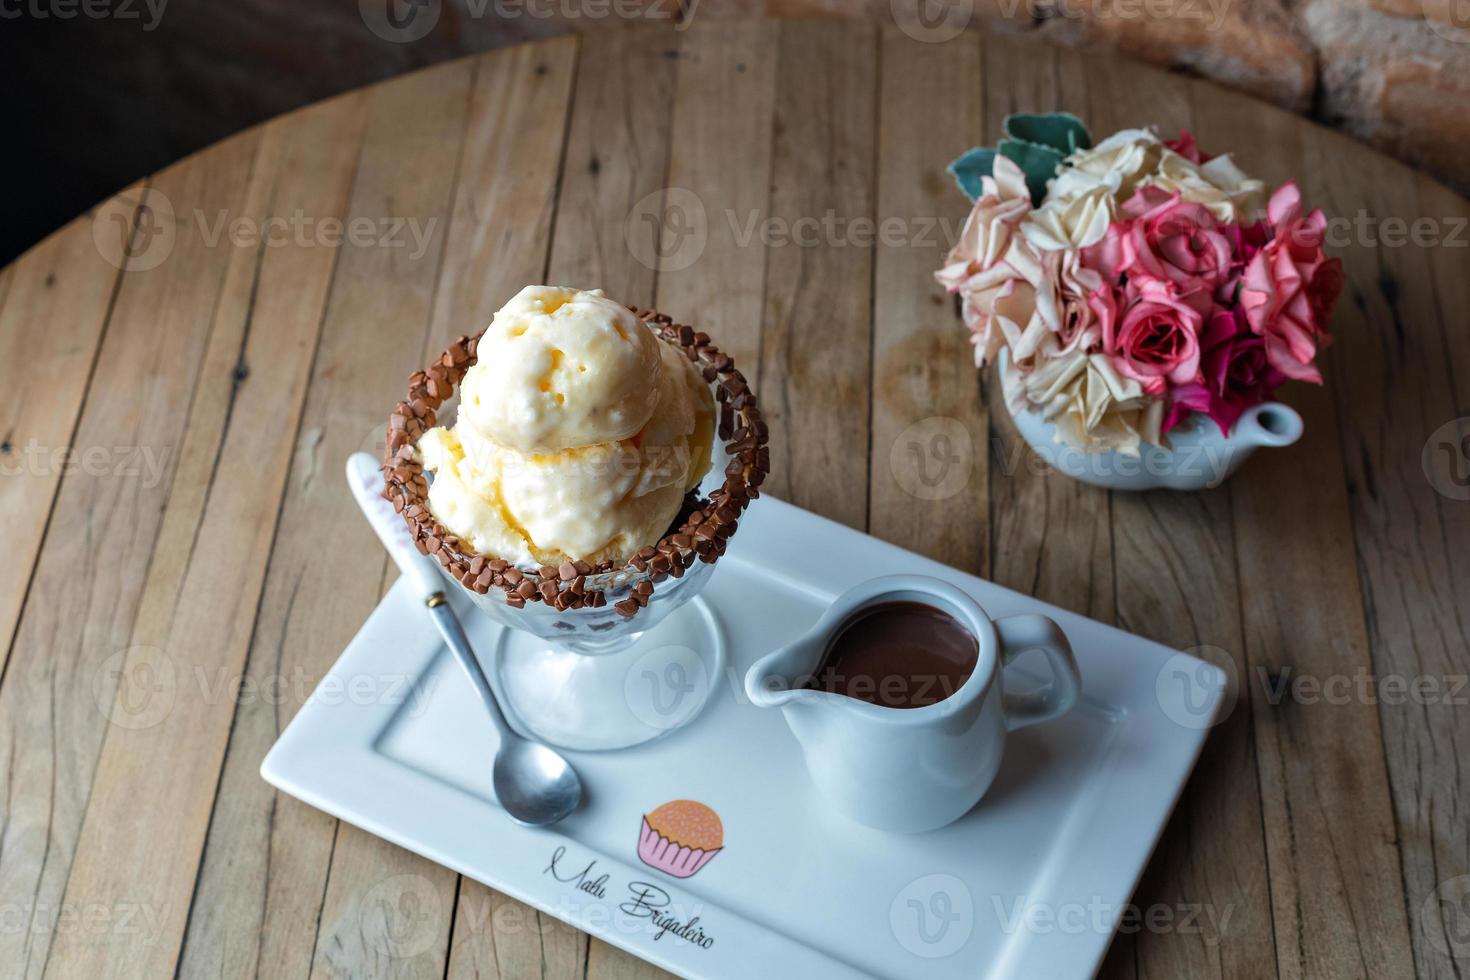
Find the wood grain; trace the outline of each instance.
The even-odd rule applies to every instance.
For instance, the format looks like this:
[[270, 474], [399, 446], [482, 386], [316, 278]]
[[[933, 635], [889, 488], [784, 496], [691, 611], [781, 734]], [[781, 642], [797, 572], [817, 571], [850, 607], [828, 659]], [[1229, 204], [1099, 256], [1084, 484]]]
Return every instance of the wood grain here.
[[423, 351], [424, 361], [445, 349], [458, 335], [478, 332], [520, 287], [544, 277], [557, 198], [577, 54], [577, 40], [568, 38], [494, 52], [477, 59], [461, 157], [453, 163], [441, 158], [440, 166], [453, 167], [457, 174], [457, 187], [429, 333]]
[[870, 407], [872, 250], [853, 244], [854, 222], [873, 222], [877, 91], [873, 65], [879, 38], [871, 24], [792, 21], [781, 24], [778, 70], [779, 100], [775, 117], [769, 216], [775, 237], [768, 250], [760, 368], [755, 386], [771, 433], [771, 475], [763, 490], [856, 528], [866, 528]]
[[[368, 92], [367, 121], [347, 215], [348, 222], [404, 222], [403, 244], [347, 243], [340, 250], [249, 653], [241, 691], [263, 693], [239, 697], [180, 963], [182, 975], [303, 977], [309, 972], [336, 834], [336, 822], [269, 787], [257, 774], [264, 755], [376, 604], [386, 557], [361, 518], [341, 477], [342, 462], [352, 451], [378, 451], [384, 426], [382, 397], [419, 365], [442, 253], [460, 137], [464, 133], [472, 62], [458, 62]], [[393, 678], [368, 678], [375, 693], [395, 697]]]
[[[1248, 584], [1242, 615], [1263, 806], [1279, 976], [1286, 980], [1321, 977], [1405, 977], [1413, 974], [1395, 830], [1377, 714], [1373, 706], [1353, 699], [1341, 705], [1292, 695], [1297, 678], [1327, 679], [1371, 670], [1364, 612], [1358, 585], [1344, 470], [1330, 390], [1295, 384], [1281, 393], [1303, 414], [1307, 434], [1290, 451], [1259, 454], [1230, 484], [1240, 581]], [[1309, 200], [1320, 194], [1306, 144], [1312, 135], [1285, 113], [1224, 98], [1209, 86], [1197, 85], [1194, 94], [1200, 137], [1211, 145], [1236, 145], [1242, 165], [1273, 183], [1299, 175]], [[1335, 331], [1353, 329], [1339, 317]]]
[[[139, 620], [121, 670], [125, 673], [146, 662], [174, 677], [171, 704], [155, 724], [108, 728], [66, 891], [66, 901], [80, 908], [121, 896], [158, 911], [162, 925], [152, 939], [134, 932], [58, 933], [47, 975], [94, 976], [119, 959], [146, 976], [172, 972], [180, 945], [230, 728], [229, 686], [244, 667], [302, 402], [327, 297], [336, 251], [290, 237], [275, 245], [264, 235], [254, 248], [233, 248], [181, 453], [181, 474], [207, 459], [198, 494], [175, 494], [165, 524], [189, 529], [181, 561], [155, 562], [148, 576]], [[265, 126], [244, 213], [257, 221], [300, 213], [317, 221], [343, 218], [359, 150], [364, 98], [355, 93]], [[158, 549], [182, 545], [166, 528]]]
[[[1422, 248], [1432, 279], [1434, 314], [1443, 335], [1444, 363], [1450, 376], [1454, 421], [1444, 420], [1426, 437], [1422, 452], [1430, 455], [1435, 488], [1440, 492], [1439, 517], [1444, 522], [1449, 581], [1436, 583], [1435, 595], [1448, 596], [1459, 613], [1459, 633], [1445, 633], [1442, 653], [1451, 653], [1450, 662], [1424, 665], [1430, 670], [1447, 670], [1436, 704], [1418, 718], [1415, 703], [1384, 704], [1381, 710], [1386, 736], [1387, 761], [1399, 804], [1399, 823], [1406, 868], [1406, 894], [1414, 936], [1417, 969], [1424, 975], [1453, 978], [1463, 972], [1448, 954], [1466, 954], [1464, 932], [1454, 932], [1437, 897], [1442, 885], [1470, 873], [1470, 838], [1462, 831], [1470, 822], [1469, 788], [1460, 760], [1470, 757], [1470, 729], [1467, 725], [1465, 679], [1470, 656], [1466, 640], [1464, 611], [1470, 608], [1470, 548], [1466, 547], [1467, 487], [1470, 464], [1470, 381], [1464, 376], [1470, 361], [1470, 332], [1462, 327], [1463, 311], [1470, 307], [1470, 276], [1466, 275], [1466, 249], [1470, 249], [1470, 204], [1424, 176], [1415, 179], [1419, 214], [1433, 220], [1440, 230], [1437, 243]], [[1405, 817], [1406, 792], [1420, 786], [1428, 796], [1416, 799], [1411, 820]], [[1379, 672], [1401, 669], [1378, 658]], [[1441, 613], [1435, 621], [1447, 624]], [[1412, 441], [1411, 431], [1401, 436]]]
[[635, 216], [661, 210], [668, 164], [672, 93], [678, 47], [674, 38], [662, 32], [615, 29], [584, 45], [580, 54], [547, 278], [553, 284], [599, 289], [627, 304], [651, 305], [656, 295], [656, 266], [629, 243], [641, 234], [651, 244], [652, 230]]
[[[774, 430], [770, 492], [1030, 594], [1216, 660], [1239, 680], [1233, 711], [1217, 725], [1133, 901], [1194, 922], [1117, 936], [1103, 977], [1456, 978], [1463, 970], [1440, 887], [1470, 873], [1461, 760], [1470, 744], [1470, 722], [1450, 691], [1470, 654], [1470, 512], [1456, 494], [1470, 462], [1452, 455], [1470, 431], [1470, 337], [1457, 320], [1470, 301], [1462, 246], [1384, 241], [1391, 219], [1449, 236], [1470, 205], [1424, 178], [1275, 109], [1127, 63], [990, 35], [920, 44], [889, 24], [695, 20], [685, 33], [635, 27], [497, 52], [396, 80], [270, 123], [168, 169], [79, 219], [0, 274], [0, 447], [147, 447], [155, 464], [148, 479], [53, 469], [1, 479], [0, 640], [0, 896], [24, 913], [24, 929], [0, 929], [0, 972], [22, 976], [474, 977], [611, 980], [669, 975], [549, 917], [270, 790], [256, 775], [261, 757], [394, 577], [339, 481], [344, 456], [379, 445], [383, 410], [410, 372], [534, 280], [588, 286], [698, 322], [747, 366]], [[1227, 149], [1270, 182], [1300, 177], [1307, 201], [1345, 219], [1347, 288], [1323, 389], [1296, 384], [1283, 391], [1308, 421], [1298, 446], [1260, 453], [1226, 488], [1198, 494], [1108, 494], [1039, 468], [1017, 436], [995, 385], [976, 384], [963, 326], [930, 277], [966, 209], [941, 167], [965, 147], [993, 141], [1008, 111], [1074, 110], [1098, 133], [1136, 124], [1193, 125], [1206, 149]], [[418, 219], [404, 246], [234, 242], [221, 219], [288, 217]], [[172, 211], [171, 235], [135, 237], [132, 271], [120, 274], [92, 234], [97, 213], [108, 231], [146, 193], [149, 218]], [[952, 419], [949, 447], [970, 443], [972, 468], [958, 490], [937, 495], [916, 474], [910, 443], [941, 461], [933, 418]], [[1435, 684], [1429, 703], [1384, 697], [1389, 680]], [[1292, 685], [1348, 681], [1345, 700]], [[1425, 472], [1424, 446], [1438, 437], [1451, 453]], [[59, 928], [61, 917], [101, 909], [87, 929]]]
[[968, 36], [967, 43], [935, 45], [913, 40], [892, 25], [883, 31], [880, 111], [873, 319], [872, 443], [870, 458], [870, 532], [953, 566], [984, 575], [989, 554], [988, 422], [965, 328], [955, 320], [952, 300], [932, 277], [963, 227], [965, 200], [943, 168], [949, 160], [982, 142], [980, 36]]
[[[1218, 720], [1133, 901], [1134, 971], [1139, 978], [1271, 976], [1276, 969], [1260, 793], [1251, 730], [1249, 689], [1236, 687], [1231, 710]], [[1247, 672], [1240, 624], [1242, 606], [1228, 488], [1191, 494], [1157, 491], [1140, 494], [1116, 492], [1111, 496], [1118, 626], [1215, 663], [1237, 680]], [[1158, 71], [1135, 63], [1086, 56], [1083, 61], [1089, 122], [1099, 134], [1149, 123], [1168, 136], [1195, 127], [1189, 86], [1173, 85]], [[1246, 134], [1215, 131], [1213, 146], [1230, 147], [1247, 142]], [[1126, 957], [1126, 942], [1118, 945], [1118, 957]]]
[[[121, 723], [146, 716], [157, 677], [121, 673], [151, 558], [178, 466], [178, 449], [228, 262], [230, 250], [209, 247], [195, 222], [181, 224], [166, 262], [155, 269], [123, 278], [74, 439], [77, 445], [131, 445], [149, 448], [163, 467], [156, 480], [70, 476], [62, 481], [0, 690], [0, 774], [6, 800], [0, 843], [0, 893], [25, 909], [26, 929], [0, 933], [0, 958], [23, 977], [39, 977], [45, 966], [91, 789], [97, 756], [107, 730], [120, 678], [133, 687]], [[149, 192], [171, 202], [174, 213], [241, 211], [260, 133], [251, 131], [156, 175]], [[123, 901], [123, 892], [105, 900]]]
[[[1445, 332], [1440, 328], [1429, 248], [1399, 238], [1394, 223], [1408, 227], [1421, 218], [1443, 232], [1448, 217], [1422, 211], [1413, 172], [1384, 158], [1357, 161], [1347, 140], [1313, 132], [1315, 149], [1310, 163], [1312, 199], [1333, 215], [1351, 215], [1364, 208], [1371, 223], [1355, 225], [1352, 243], [1342, 251], [1351, 282], [1335, 321], [1338, 340], [1330, 362], [1359, 572], [1403, 862], [1404, 885], [1414, 933], [1414, 959], [1421, 977], [1452, 978], [1462, 972], [1427, 930], [1437, 921], [1419, 914], [1441, 883], [1470, 872], [1470, 837], [1465, 833], [1463, 760], [1470, 757], [1470, 716], [1451, 690], [1465, 676], [1470, 648], [1470, 587], [1464, 555], [1470, 547], [1470, 508], [1438, 491], [1426, 476], [1422, 453], [1433, 432], [1458, 417]], [[1393, 693], [1401, 686], [1425, 692], [1423, 697]]]
[[[454, 934], [448, 973], [449, 980], [517, 980], [524, 977], [539, 977], [543, 980], [581, 980], [589, 975], [589, 935], [467, 878], [462, 878], [454, 925]], [[645, 963], [646, 969], [668, 976]]]
[[[1019, 436], [1006, 409], [998, 380], [988, 371], [982, 374], [991, 418], [990, 503], [991, 547], [990, 576], [998, 583], [1105, 622], [1114, 620], [1115, 604], [1109, 500], [1107, 492], [1068, 479], [1045, 467]], [[1006, 114], [1051, 108], [1086, 112], [1080, 61], [1050, 46], [991, 35], [984, 36], [983, 131], [990, 140], [1000, 133]]]
[[147, 191], [139, 183], [46, 239], [7, 269], [0, 291], [0, 512], [5, 515], [0, 544], [6, 559], [0, 566], [0, 677], [4, 672], [21, 609], [63, 471], [83, 467], [85, 476], [104, 476], [145, 470], [139, 447], [73, 444], [72, 439], [122, 269], [112, 265], [92, 238], [99, 222], [104, 222], [104, 233], [133, 236], [136, 207]]
[[695, 322], [745, 371], [755, 371], [759, 358], [766, 250], [758, 230], [769, 197], [778, 28], [769, 22], [699, 22], [690, 27], [681, 40], [676, 78], [667, 191], [665, 197], [656, 306], [677, 319]]

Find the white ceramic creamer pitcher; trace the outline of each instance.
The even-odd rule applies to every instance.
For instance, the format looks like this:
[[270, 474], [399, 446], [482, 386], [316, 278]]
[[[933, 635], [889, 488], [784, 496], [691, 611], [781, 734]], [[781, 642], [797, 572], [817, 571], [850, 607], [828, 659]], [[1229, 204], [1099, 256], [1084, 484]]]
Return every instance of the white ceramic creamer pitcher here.
[[[985, 793], [999, 768], [1008, 731], [1055, 718], [1070, 710], [1080, 693], [1080, 676], [1067, 639], [1053, 620], [1035, 614], [992, 620], [972, 597], [947, 582], [923, 576], [901, 575], [868, 580], [840, 596], [805, 636], [755, 662], [745, 677], [746, 694], [757, 707], [779, 707], [804, 752], [806, 765], [816, 786], [837, 809], [863, 824], [888, 831], [921, 832], [948, 825], [971, 809]], [[803, 687], [821, 666], [836, 636], [864, 609], [887, 602], [918, 602], [946, 612], [979, 641], [976, 669], [952, 695], [931, 705], [907, 708], [886, 707], [841, 694]], [[1004, 666], [1031, 649], [1043, 652], [1053, 676], [1042, 689], [1025, 693], [1005, 691]]]

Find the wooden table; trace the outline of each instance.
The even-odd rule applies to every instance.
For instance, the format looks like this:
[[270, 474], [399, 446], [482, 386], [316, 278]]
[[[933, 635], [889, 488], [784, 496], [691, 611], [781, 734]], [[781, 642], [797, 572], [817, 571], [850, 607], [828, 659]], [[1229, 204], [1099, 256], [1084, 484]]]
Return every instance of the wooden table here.
[[[0, 729], [0, 963], [14, 976], [232, 976], [623, 977], [658, 973], [615, 949], [270, 790], [256, 772], [264, 753], [394, 578], [338, 475], [349, 452], [374, 445], [407, 374], [530, 281], [592, 285], [702, 324], [754, 375], [773, 428], [773, 494], [1030, 594], [1234, 667], [1241, 696], [1212, 736], [1103, 969], [1107, 977], [1459, 977], [1464, 970], [1470, 861], [1466, 660], [1470, 599], [1470, 505], [1451, 471], [1426, 479], [1420, 455], [1434, 430], [1470, 412], [1468, 203], [1348, 139], [1215, 87], [1128, 63], [974, 34], [923, 44], [892, 26], [845, 22], [697, 22], [690, 30], [618, 29], [459, 60], [293, 113], [188, 158], [81, 217], [0, 273], [1, 646]], [[1187, 128], [1271, 181], [1299, 175], [1308, 200], [1355, 222], [1325, 387], [1288, 390], [1308, 424], [1300, 445], [1261, 454], [1225, 488], [1196, 495], [1106, 493], [1034, 469], [971, 364], [965, 332], [930, 276], [966, 207], [941, 168], [961, 150], [994, 137], [1005, 112], [1060, 107], [1083, 114], [1097, 133], [1146, 122]], [[922, 500], [889, 460], [936, 416], [963, 427], [972, 474], [959, 493]], [[1393, 244], [1390, 224], [1427, 216], [1441, 244]], [[667, 204], [663, 250], [650, 236]]]

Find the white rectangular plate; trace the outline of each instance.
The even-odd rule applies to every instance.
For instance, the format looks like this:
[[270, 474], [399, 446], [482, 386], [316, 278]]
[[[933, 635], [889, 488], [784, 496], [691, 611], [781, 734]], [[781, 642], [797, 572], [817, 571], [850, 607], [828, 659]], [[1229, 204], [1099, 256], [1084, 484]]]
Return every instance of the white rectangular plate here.
[[[497, 736], [428, 618], [400, 582], [383, 601], [266, 758], [261, 772], [273, 785], [335, 816], [493, 887], [676, 973], [692, 978], [804, 977], [1081, 978], [1092, 976], [1204, 740], [1220, 699], [1222, 674], [1201, 661], [951, 569], [768, 497], [753, 505], [704, 594], [724, 626], [731, 666], [719, 690], [693, 724], [649, 745], [614, 753], [568, 753], [588, 789], [586, 806], [554, 829], [527, 829], [511, 822], [497, 806], [489, 778]], [[743, 696], [742, 677], [751, 662], [805, 630], [837, 594], [864, 578], [891, 573], [920, 573], [947, 579], [974, 595], [993, 617], [1034, 611], [1054, 618], [1071, 638], [1083, 676], [1084, 701], [1066, 718], [1011, 734], [1000, 774], [985, 799], [963, 819], [939, 831], [912, 837], [861, 828], [827, 809], [809, 784], [800, 750], [778, 711], [753, 708]], [[636, 848], [643, 815], [676, 798], [702, 801], [724, 822], [724, 848], [694, 876], [679, 881], [640, 863]], [[497, 626], [465, 606], [460, 610], [477, 651], [491, 651]], [[1025, 684], [1025, 659], [1007, 671], [1011, 682]]]

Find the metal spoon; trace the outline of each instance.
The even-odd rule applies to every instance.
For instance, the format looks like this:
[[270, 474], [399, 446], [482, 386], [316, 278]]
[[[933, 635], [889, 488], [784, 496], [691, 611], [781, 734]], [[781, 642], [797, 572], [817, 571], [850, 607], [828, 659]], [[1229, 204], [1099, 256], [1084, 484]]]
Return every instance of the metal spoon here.
[[418, 592], [446, 643], [470, 681], [500, 734], [500, 745], [494, 761], [492, 777], [497, 800], [514, 821], [531, 826], [553, 825], [574, 811], [582, 800], [582, 787], [577, 773], [561, 755], [545, 745], [523, 738], [510, 728], [460, 623], [443, 590], [444, 581], [434, 560], [418, 552], [404, 522], [381, 495], [383, 484], [378, 461], [366, 453], [356, 453], [347, 462], [347, 475], [354, 497], [399, 568]]

